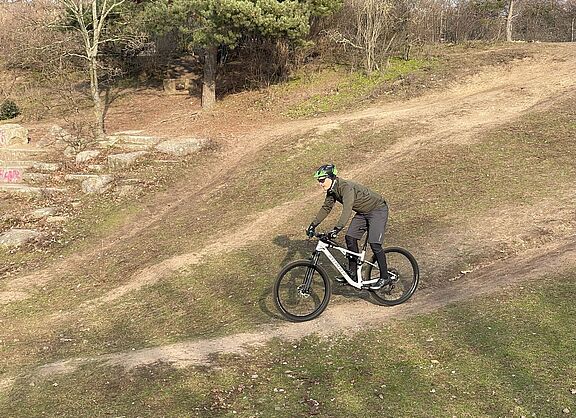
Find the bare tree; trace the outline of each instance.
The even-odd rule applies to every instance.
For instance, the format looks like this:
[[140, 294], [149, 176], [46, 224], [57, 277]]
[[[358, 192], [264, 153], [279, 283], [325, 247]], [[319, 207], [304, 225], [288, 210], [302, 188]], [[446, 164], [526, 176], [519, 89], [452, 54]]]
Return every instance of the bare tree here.
[[63, 24], [64, 27], [75, 30], [81, 35], [84, 50], [82, 54], [72, 54], [80, 57], [86, 60], [90, 79], [91, 96], [94, 104], [95, 132], [96, 138], [103, 138], [105, 135], [104, 120], [104, 108], [100, 94], [98, 75], [100, 66], [99, 59], [99, 48], [102, 44], [119, 40], [117, 38], [105, 36], [105, 31], [111, 12], [123, 4], [125, 0], [102, 0], [98, 2], [97, 0], [57, 0], [60, 5], [69, 13], [73, 19], [74, 24]]
[[396, 37], [396, 25], [400, 19], [396, 18], [394, 4], [389, 0], [347, 0], [338, 20], [342, 23], [338, 27], [324, 31], [330, 40], [346, 48], [362, 54], [363, 65], [365, 70], [368, 74], [380, 68], [380, 64], [384, 61]]
[[514, 13], [514, 8], [515, 0], [509, 0], [507, 17], [506, 18], [506, 39], [508, 42], [512, 42], [513, 20], [515, 16]]

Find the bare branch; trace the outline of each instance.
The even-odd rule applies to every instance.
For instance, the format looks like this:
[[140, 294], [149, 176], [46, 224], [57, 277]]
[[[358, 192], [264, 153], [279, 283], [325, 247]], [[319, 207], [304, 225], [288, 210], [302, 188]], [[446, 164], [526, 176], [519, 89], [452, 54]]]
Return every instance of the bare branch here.
[[331, 40], [336, 43], [347, 45], [348, 45], [356, 49], [363, 50], [364, 50], [364, 47], [355, 44], [350, 40], [346, 38], [343, 34], [335, 30], [326, 30], [321, 33], [323, 33]]

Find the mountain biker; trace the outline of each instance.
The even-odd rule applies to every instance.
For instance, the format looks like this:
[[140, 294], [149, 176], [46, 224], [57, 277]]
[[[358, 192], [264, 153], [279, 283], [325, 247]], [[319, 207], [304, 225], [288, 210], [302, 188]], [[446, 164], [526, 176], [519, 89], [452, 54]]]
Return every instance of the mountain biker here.
[[[337, 201], [343, 205], [342, 213], [336, 225], [327, 235], [334, 239], [347, 223], [354, 210], [355, 214], [346, 232], [345, 239], [348, 250], [357, 253], [359, 252], [358, 242], [367, 231], [368, 233], [368, 241], [377, 261], [380, 272], [380, 279], [369, 288], [371, 289], [379, 289], [390, 282], [385, 255], [382, 246], [383, 238], [388, 216], [388, 206], [383, 197], [363, 185], [337, 177], [337, 170], [333, 163], [320, 166], [314, 176], [326, 192], [325, 201], [315, 218], [306, 230], [308, 237], [314, 237], [315, 229], [329, 214]], [[357, 280], [357, 257], [348, 255], [350, 276], [353, 280]], [[335, 280], [345, 282], [344, 278], [340, 277]]]

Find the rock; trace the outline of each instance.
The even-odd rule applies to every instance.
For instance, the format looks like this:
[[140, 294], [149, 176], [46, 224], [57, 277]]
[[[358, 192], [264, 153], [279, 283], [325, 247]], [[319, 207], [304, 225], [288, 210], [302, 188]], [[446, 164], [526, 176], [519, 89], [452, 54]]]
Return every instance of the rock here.
[[54, 172], [59, 170], [61, 166], [57, 163], [48, 163], [36, 162], [32, 165], [32, 169], [44, 172]]
[[126, 149], [141, 150], [152, 148], [162, 140], [157, 137], [142, 135], [142, 131], [125, 131], [116, 133], [107, 137], [109, 145]]
[[74, 139], [71, 134], [61, 127], [57, 125], [53, 125], [49, 131], [48, 136], [57, 147], [63, 149], [67, 147], [69, 143]]
[[113, 180], [113, 176], [107, 175], [98, 176], [92, 177], [85, 179], [82, 183], [82, 191], [87, 194], [100, 194], [104, 193], [109, 190], [112, 185]]
[[63, 152], [64, 156], [68, 158], [75, 158], [77, 154], [77, 152], [76, 148], [70, 145], [66, 147]]
[[119, 186], [118, 186], [115, 191], [121, 197], [130, 197], [139, 195], [142, 190], [142, 188], [138, 186], [134, 185], [127, 184]]
[[53, 194], [66, 192], [66, 189], [61, 188], [47, 187], [32, 187], [21, 184], [0, 184], [0, 191], [2, 191], [14, 194], [34, 195], [41, 196], [49, 195]]
[[34, 220], [37, 220], [51, 216], [55, 216], [58, 211], [58, 208], [54, 207], [45, 207], [47, 208], [43, 208], [35, 210], [29, 213], [29, 217]]
[[98, 164], [90, 164], [86, 167], [90, 170], [96, 172], [102, 172], [106, 170], [108, 168], [104, 165]]
[[94, 174], [68, 174], [64, 176], [64, 180], [67, 181], [83, 181], [90, 178], [96, 178], [101, 176]]
[[34, 183], [40, 183], [49, 181], [52, 177], [50, 174], [38, 173], [24, 173], [23, 177], [22, 177], [24, 181]]
[[46, 222], [49, 223], [55, 224], [56, 223], [62, 223], [66, 222], [69, 218], [66, 216], [50, 216], [46, 218]]
[[0, 166], [0, 183], [19, 183], [24, 179], [25, 169], [20, 167], [4, 167]]
[[199, 151], [207, 145], [209, 141], [207, 139], [189, 138], [184, 138], [180, 139], [175, 139], [161, 142], [155, 147], [157, 151], [174, 156], [180, 157], [189, 155], [190, 154]]
[[565, 414], [569, 414], [570, 413], [570, 409], [568, 408], [564, 408], [562, 412]]
[[120, 154], [116, 154], [108, 156], [108, 164], [111, 169], [120, 169], [127, 168], [133, 165], [147, 155], [149, 153], [146, 151], [136, 151], [138, 152], [124, 153]]
[[4, 124], [0, 126], [0, 146], [7, 146], [17, 144], [27, 144], [29, 141], [28, 134], [28, 130], [20, 125], [16, 124]]
[[21, 229], [12, 229], [0, 235], [0, 246], [3, 246], [7, 248], [16, 248], [29, 242], [41, 240], [44, 236], [44, 234], [33, 230]]
[[96, 158], [100, 155], [101, 152], [96, 150], [86, 150], [88, 151], [83, 151], [77, 154], [76, 157], [76, 162], [79, 163], [83, 163], [92, 160]]

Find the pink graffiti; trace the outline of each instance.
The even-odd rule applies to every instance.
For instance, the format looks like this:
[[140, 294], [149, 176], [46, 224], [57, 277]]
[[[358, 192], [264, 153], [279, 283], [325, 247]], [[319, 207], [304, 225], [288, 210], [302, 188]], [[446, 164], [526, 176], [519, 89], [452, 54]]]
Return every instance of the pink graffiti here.
[[6, 169], [0, 168], [0, 182], [7, 182], [9, 183], [18, 182], [22, 180], [22, 174], [20, 170], [16, 169]]

